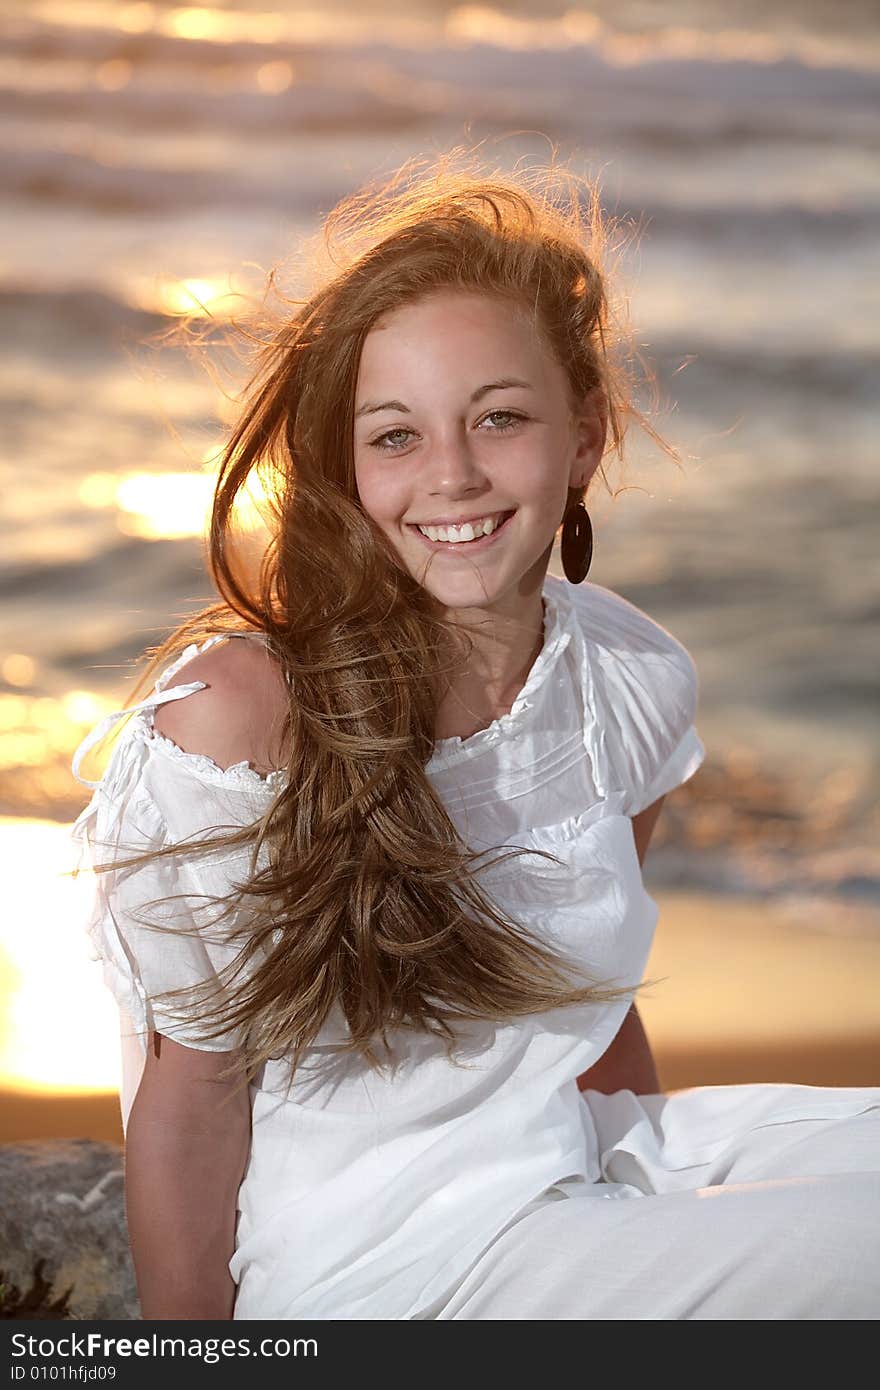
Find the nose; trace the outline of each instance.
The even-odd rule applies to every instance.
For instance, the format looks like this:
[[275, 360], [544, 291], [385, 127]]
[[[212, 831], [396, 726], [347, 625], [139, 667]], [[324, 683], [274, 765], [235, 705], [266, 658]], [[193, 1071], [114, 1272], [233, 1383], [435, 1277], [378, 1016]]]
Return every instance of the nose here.
[[485, 491], [489, 481], [478, 457], [478, 452], [471, 447], [465, 431], [458, 431], [436, 444], [426, 464], [427, 495], [438, 500], [446, 499], [454, 503], [456, 499], [480, 495]]

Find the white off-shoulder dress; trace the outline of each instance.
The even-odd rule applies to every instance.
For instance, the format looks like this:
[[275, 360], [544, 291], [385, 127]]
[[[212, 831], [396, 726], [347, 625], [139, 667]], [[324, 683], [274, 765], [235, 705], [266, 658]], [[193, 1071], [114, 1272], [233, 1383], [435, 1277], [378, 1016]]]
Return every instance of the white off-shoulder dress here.
[[[402, 1031], [393, 1036], [394, 1068], [380, 1074], [338, 1048], [346, 1027], [342, 1014], [331, 1015], [285, 1098], [286, 1061], [269, 1060], [251, 1084], [252, 1143], [240, 1190], [231, 1274], [237, 1285], [235, 1319], [873, 1318], [880, 1314], [880, 1088], [823, 1088], [782, 1083], [695, 1087], [669, 1095], [579, 1091], [576, 1078], [600, 1059], [627, 1015], [629, 995], [616, 1002], [555, 1010], [503, 1025], [471, 1024], [462, 1034], [464, 1065], [449, 1062], [442, 1041]], [[511, 711], [471, 737], [440, 740], [426, 769], [454, 822], [473, 849], [508, 847], [552, 851], [558, 863], [530, 854], [482, 870], [482, 883], [498, 905], [604, 980], [629, 986], [643, 977], [659, 912], [642, 881], [630, 818], [693, 775], [705, 756], [695, 725], [699, 680], [687, 649], [648, 615], [606, 587], [547, 576], [544, 586], [544, 645]], [[257, 820], [286, 772], [262, 777], [244, 763], [226, 769], [178, 748], [152, 726], [155, 707], [203, 688], [202, 681], [168, 685], [200, 648], [193, 644], [161, 675], [148, 699], [102, 720], [78, 748], [73, 768], [119, 718], [132, 714], [73, 832], [84, 865]], [[96, 875], [88, 931], [120, 1010], [123, 1055], [122, 1118], [126, 1125], [144, 1064], [147, 1029], [197, 1047], [198, 1026], [154, 1001], [160, 992], [212, 978], [238, 954], [216, 929], [195, 937], [150, 931], [144, 905], [171, 894], [222, 896], [247, 870], [247, 851], [237, 850]], [[241, 1039], [234, 1031], [210, 1043], [212, 1050], [232, 1049]]]

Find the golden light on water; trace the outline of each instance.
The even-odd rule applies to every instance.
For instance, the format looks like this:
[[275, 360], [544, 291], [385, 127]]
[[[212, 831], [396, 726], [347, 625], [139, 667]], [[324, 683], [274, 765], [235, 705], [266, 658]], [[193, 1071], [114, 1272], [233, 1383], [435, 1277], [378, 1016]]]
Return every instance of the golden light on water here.
[[168, 316], [225, 317], [242, 310], [242, 295], [233, 290], [228, 279], [189, 278], [160, 281], [152, 306]]
[[64, 716], [70, 723], [80, 726], [90, 726], [97, 722], [108, 710], [108, 701], [90, 691], [84, 690], [72, 690], [63, 697], [60, 703]]
[[[485, 43], [500, 44], [509, 49], [529, 50], [546, 46], [557, 47], [561, 37], [555, 25], [548, 25], [544, 17], [532, 18], [507, 14], [495, 6], [460, 5], [451, 9], [446, 17], [444, 27], [447, 38], [462, 44]], [[596, 31], [601, 26], [596, 21]]]
[[0, 1021], [0, 1085], [9, 1089], [77, 1093], [115, 1090], [120, 1083], [119, 1026], [116, 1003], [104, 985], [101, 964], [91, 959], [91, 944], [85, 929], [94, 885], [88, 872], [74, 879], [63, 876], [75, 863], [75, 849], [70, 839], [70, 826], [47, 821], [0, 818], [0, 865], [3, 873], [5, 910], [0, 921], [0, 997], [4, 1002]]
[[[216, 482], [216, 454], [212, 451], [204, 459], [201, 471], [153, 473], [140, 471], [120, 476], [105, 472], [91, 473], [84, 478], [77, 492], [82, 505], [95, 509], [116, 508], [119, 528], [125, 534], [145, 539], [175, 539], [203, 537], [207, 530]], [[237, 498], [235, 513], [238, 525], [244, 530], [258, 531], [270, 521], [269, 496], [258, 472], [253, 472]]]
[[98, 509], [111, 506], [115, 503], [116, 492], [120, 479], [114, 474], [106, 472], [97, 472], [86, 476], [79, 485], [78, 496], [81, 503], [88, 508]]
[[119, 510], [118, 524], [124, 533], [146, 539], [193, 537], [203, 535], [206, 528], [214, 481], [202, 474], [171, 473], [167, 474], [134, 473], [119, 481], [115, 491], [115, 502]]
[[159, 31], [189, 40], [209, 40], [219, 43], [256, 42], [271, 44], [296, 35], [299, 21], [308, 22], [311, 17], [308, 12], [287, 15], [271, 11], [268, 7], [262, 11], [218, 10], [205, 7], [188, 7], [159, 12], [155, 26]]
[[197, 40], [215, 40], [223, 37], [226, 26], [223, 15], [214, 10], [202, 7], [187, 7], [189, 8], [173, 9], [165, 15], [165, 25], [166, 31], [183, 38]]
[[91, 726], [114, 707], [106, 698], [85, 690], [73, 690], [59, 698], [18, 694], [0, 693], [0, 772], [28, 768], [39, 769], [51, 763], [54, 759], [67, 757]]

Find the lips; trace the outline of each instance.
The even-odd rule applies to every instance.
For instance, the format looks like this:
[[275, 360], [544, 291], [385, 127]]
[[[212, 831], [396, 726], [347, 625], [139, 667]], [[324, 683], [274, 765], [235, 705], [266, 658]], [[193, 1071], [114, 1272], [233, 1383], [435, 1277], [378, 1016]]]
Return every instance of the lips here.
[[494, 513], [488, 515], [499, 515], [505, 518], [490, 534], [481, 536], [470, 541], [433, 541], [420, 530], [418, 525], [411, 524], [410, 528], [421, 543], [430, 549], [451, 553], [461, 550], [469, 554], [489, 548], [496, 543], [498, 538], [504, 531], [512, 518], [516, 513], [516, 508], [506, 513]]

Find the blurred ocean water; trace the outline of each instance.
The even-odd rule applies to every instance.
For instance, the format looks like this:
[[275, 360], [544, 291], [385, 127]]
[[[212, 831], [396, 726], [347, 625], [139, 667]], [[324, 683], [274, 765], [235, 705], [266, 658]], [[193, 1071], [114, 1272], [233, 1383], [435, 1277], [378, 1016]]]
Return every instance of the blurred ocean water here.
[[4, 419], [0, 524], [0, 808], [5, 813], [67, 817], [82, 795], [66, 772], [71, 744], [93, 715], [123, 702], [137, 654], [210, 595], [198, 532], [207, 460], [221, 438], [224, 404], [212, 382], [174, 349], [145, 353], [138, 344], [198, 299], [212, 305], [289, 255], [341, 196], [413, 155], [502, 135], [488, 153], [500, 162], [547, 158], [551, 140], [576, 169], [599, 179], [607, 212], [640, 227], [620, 263], [619, 285], [666, 404], [654, 425], [684, 453], [683, 472], [634, 431], [616, 501], [595, 492], [596, 547], [591, 577], [641, 605], [687, 644], [701, 672], [701, 729], [714, 771], [690, 799], [664, 861], [669, 880], [846, 893], [876, 901], [880, 882], [877, 854], [878, 520], [877, 418], [880, 29], [870, 6], [640, 4], [464, 6], [423, 4], [173, 4], [3, 0], [0, 4], [0, 177], [4, 198], [0, 391]]

